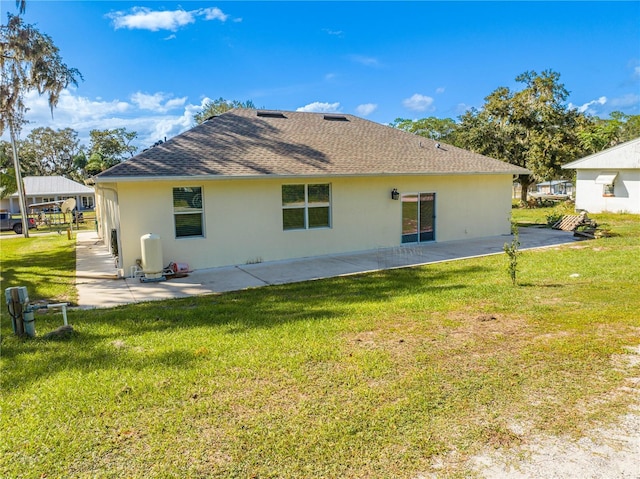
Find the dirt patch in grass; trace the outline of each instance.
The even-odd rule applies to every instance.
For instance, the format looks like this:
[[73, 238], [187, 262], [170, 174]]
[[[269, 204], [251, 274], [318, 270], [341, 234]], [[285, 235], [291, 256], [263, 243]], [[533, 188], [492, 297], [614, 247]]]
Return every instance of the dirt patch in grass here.
[[450, 356], [453, 363], [460, 354], [468, 358], [486, 355], [502, 355], [507, 350], [514, 351], [521, 347], [533, 334], [532, 326], [524, 320], [515, 316], [493, 313], [455, 313], [430, 313], [425, 320], [404, 318], [397, 318], [395, 327], [391, 327], [387, 324], [381, 324], [379, 328], [347, 334], [344, 338], [343, 349], [345, 355], [352, 355], [364, 352], [375, 352], [386, 355], [400, 367], [410, 367], [420, 355], [433, 355], [440, 358]]
[[[631, 407], [612, 425], [599, 425], [595, 422], [593, 428], [580, 438], [568, 436], [548, 436], [537, 434], [530, 435], [522, 446], [507, 451], [503, 448], [486, 451], [471, 458], [469, 462], [473, 471], [481, 477], [497, 479], [506, 478], [513, 479], [539, 477], [557, 477], [581, 479], [585, 477], [628, 478], [640, 477], [640, 377], [628, 377], [625, 385], [602, 400], [607, 402], [616, 401], [616, 396], [628, 403], [628, 398], [619, 397], [626, 395], [631, 397]], [[640, 346], [628, 347], [628, 354], [614, 354], [611, 359], [612, 366], [623, 369], [629, 374], [637, 374], [640, 363]]]
[[505, 335], [503, 336], [518, 337], [527, 336], [531, 334], [531, 330], [529, 322], [517, 316], [497, 313], [460, 313], [456, 314], [448, 314], [447, 319], [458, 322], [459, 326], [451, 331], [452, 335], [460, 337], [471, 337]]
[[[625, 354], [614, 354], [609, 357], [609, 364], [628, 376], [623, 387], [599, 395], [597, 378], [588, 386], [580, 382], [581, 372], [572, 370], [574, 360], [576, 365], [583, 362], [581, 347], [583, 331], [567, 329], [541, 332], [539, 323], [504, 314], [458, 312], [445, 314], [439, 324], [449, 323], [436, 332], [440, 358], [447, 358], [440, 368], [453, 374], [457, 370], [471, 378], [488, 374], [487, 381], [521, 404], [530, 404], [529, 409], [503, 403], [475, 404], [467, 419], [476, 431], [473, 436], [476, 444], [483, 444], [486, 449], [480, 454], [467, 456], [469, 451], [453, 447], [445, 456], [437, 456], [432, 460], [431, 471], [417, 477], [477, 477], [500, 478], [549, 477], [637, 477], [630, 474], [640, 472], [640, 377], [640, 348], [629, 348]], [[513, 377], [503, 376], [499, 382], [493, 382], [488, 365], [513, 363]], [[588, 329], [596, 340], [612, 335], [612, 324], [596, 323]], [[637, 404], [636, 410], [626, 414], [611, 427], [611, 419], [627, 410], [630, 401]], [[565, 348], [568, 352], [558, 355], [556, 363], [550, 362], [547, 352]], [[601, 368], [597, 349], [584, 354], [593, 354], [593, 368]], [[526, 369], [520, 370], [520, 355], [528, 357]], [[478, 391], [479, 397], [492, 395], [484, 388]], [[557, 430], [566, 431], [566, 435], [553, 436]], [[544, 379], [547, 375], [557, 377], [549, 383]], [[565, 414], [557, 415], [558, 408], [564, 408]], [[539, 354], [542, 362], [532, 361]], [[502, 381], [514, 385], [511, 390]]]

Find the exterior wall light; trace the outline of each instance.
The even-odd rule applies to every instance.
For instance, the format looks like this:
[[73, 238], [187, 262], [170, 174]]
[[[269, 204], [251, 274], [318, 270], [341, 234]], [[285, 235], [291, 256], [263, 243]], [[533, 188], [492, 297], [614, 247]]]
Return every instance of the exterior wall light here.
[[394, 200], [399, 200], [399, 196], [400, 196], [398, 191], [395, 187], [391, 192], [391, 199]]

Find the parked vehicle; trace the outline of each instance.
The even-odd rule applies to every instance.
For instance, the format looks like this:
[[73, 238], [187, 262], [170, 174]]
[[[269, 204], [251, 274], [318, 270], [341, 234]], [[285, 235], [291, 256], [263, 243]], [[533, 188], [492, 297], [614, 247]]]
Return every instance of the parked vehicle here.
[[[22, 220], [19, 218], [14, 219], [9, 211], [0, 211], [0, 230], [4, 231], [13, 230], [17, 234], [22, 234]], [[28, 218], [29, 229], [36, 228], [36, 224], [34, 218]]]

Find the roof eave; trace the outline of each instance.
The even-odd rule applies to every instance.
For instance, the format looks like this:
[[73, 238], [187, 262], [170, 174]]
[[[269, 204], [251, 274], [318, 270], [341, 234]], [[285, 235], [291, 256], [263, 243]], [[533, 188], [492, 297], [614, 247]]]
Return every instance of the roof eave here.
[[273, 174], [251, 175], [201, 175], [179, 176], [147, 176], [95, 177], [95, 185], [113, 183], [149, 182], [174, 181], [208, 181], [241, 180], [280, 179], [311, 178], [345, 178], [368, 177], [387, 177], [410, 176], [459, 176], [482, 175], [512, 175], [531, 174], [526, 170], [513, 170], [511, 171], [479, 171], [459, 172], [443, 171], [421, 172], [392, 172], [358, 173], [338, 174], [332, 173], [316, 174], [312, 173], [308, 174]]

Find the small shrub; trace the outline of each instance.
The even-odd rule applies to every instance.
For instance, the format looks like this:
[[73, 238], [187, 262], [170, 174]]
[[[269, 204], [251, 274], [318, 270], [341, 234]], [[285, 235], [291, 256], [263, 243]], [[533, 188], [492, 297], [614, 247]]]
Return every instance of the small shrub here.
[[513, 224], [512, 229], [513, 238], [510, 244], [505, 242], [504, 246], [504, 250], [509, 258], [509, 262], [507, 268], [513, 285], [515, 286], [517, 282], [518, 258], [520, 254], [519, 248], [520, 246], [518, 229], [517, 225]]

